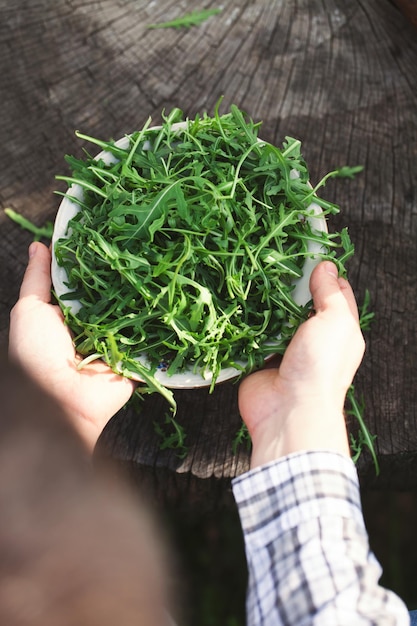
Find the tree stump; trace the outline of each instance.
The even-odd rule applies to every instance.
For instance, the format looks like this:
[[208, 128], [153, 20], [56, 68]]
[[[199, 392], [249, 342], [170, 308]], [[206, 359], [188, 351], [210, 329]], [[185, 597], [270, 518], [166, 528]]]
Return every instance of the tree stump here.
[[[417, 203], [416, 199], [417, 115], [417, 37], [411, 3], [400, 2], [401, 10], [389, 0], [321, 0], [290, 2], [279, 0], [229, 0], [218, 14], [191, 28], [150, 30], [148, 24], [173, 19], [197, 9], [192, 0], [151, 3], [141, 0], [38, 0], [21, 0], [18, 11], [6, 0], [0, 0], [0, 81], [2, 98], [0, 171], [1, 175], [0, 200], [2, 208], [11, 207], [40, 225], [54, 218], [60, 200], [52, 191], [64, 188], [55, 181], [55, 174], [68, 174], [63, 154], [81, 156], [83, 147], [74, 134], [75, 129], [105, 139], [120, 137], [141, 127], [150, 115], [157, 124], [162, 110], [180, 107], [191, 119], [198, 111], [212, 113], [217, 99], [224, 94], [223, 111], [233, 102], [263, 124], [260, 136], [279, 146], [287, 135], [300, 138], [314, 184], [327, 172], [343, 165], [364, 165], [364, 172], [351, 180], [331, 180], [321, 194], [341, 207], [341, 213], [329, 221], [330, 231], [347, 226], [357, 249], [348, 271], [360, 304], [369, 288], [375, 320], [367, 336], [367, 352], [355, 384], [365, 400], [367, 426], [375, 436], [382, 474], [377, 478], [370, 457], [365, 453], [358, 464], [363, 487], [416, 488], [417, 484], [417, 336], [415, 310], [417, 299]], [[119, 413], [107, 426], [99, 443], [99, 452], [112, 455], [158, 498], [179, 505], [192, 502], [212, 507], [230, 499], [230, 478], [248, 469], [249, 451], [244, 445], [232, 450], [233, 441], [240, 426], [236, 383], [220, 384], [211, 395], [205, 390], [178, 391], [178, 420], [187, 434], [188, 455], [181, 459], [175, 450], [162, 450], [153, 423], [164, 423], [167, 408], [158, 396], [146, 397], [139, 415], [130, 408]], [[9, 311], [17, 297], [31, 237], [1, 213], [1, 338], [6, 341]]]

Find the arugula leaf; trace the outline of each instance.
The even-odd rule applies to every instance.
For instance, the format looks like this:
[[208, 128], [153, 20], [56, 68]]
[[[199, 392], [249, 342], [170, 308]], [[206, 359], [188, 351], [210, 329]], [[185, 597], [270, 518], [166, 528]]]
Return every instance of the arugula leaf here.
[[212, 16], [217, 14], [221, 12], [220, 8], [215, 9], [211, 9], [196, 11], [182, 16], [173, 20], [169, 21], [151, 24], [147, 25], [148, 29], [177, 28], [189, 28], [201, 24]]
[[348, 166], [346, 165], [336, 170], [334, 174], [335, 177], [344, 178], [348, 178], [352, 179], [356, 176], [355, 175], [363, 171], [365, 166], [361, 165], [353, 166]]
[[188, 446], [185, 444], [186, 434], [183, 427], [178, 423], [172, 415], [166, 414], [165, 419], [163, 424], [154, 421], [154, 425], [155, 433], [159, 436], [161, 441], [160, 446], [160, 450], [171, 449], [177, 450], [176, 455], [179, 459], [184, 459], [188, 453]]
[[358, 399], [355, 386], [352, 384], [349, 388], [347, 394], [347, 407], [345, 410], [346, 414], [352, 416], [357, 420], [359, 427], [359, 432], [357, 440], [351, 433], [350, 439], [351, 447], [354, 453], [353, 457], [353, 461], [356, 462], [360, 455], [364, 446], [367, 447], [371, 455], [374, 465], [376, 475], [380, 473], [380, 468], [374, 444], [377, 435], [371, 435], [366, 425], [364, 417], [365, 405], [363, 398]]
[[43, 227], [39, 227], [29, 220], [22, 215], [10, 208], [5, 208], [4, 211], [7, 216], [21, 227], [26, 230], [30, 231], [34, 236], [34, 240], [36, 241], [42, 238], [51, 239], [53, 232], [53, 226], [52, 222], [47, 222]]
[[363, 332], [369, 330], [371, 325], [374, 320], [375, 314], [374, 312], [369, 310], [370, 304], [370, 293], [368, 289], [366, 289], [365, 292], [364, 300], [362, 304], [359, 308], [359, 317], [360, 327]]

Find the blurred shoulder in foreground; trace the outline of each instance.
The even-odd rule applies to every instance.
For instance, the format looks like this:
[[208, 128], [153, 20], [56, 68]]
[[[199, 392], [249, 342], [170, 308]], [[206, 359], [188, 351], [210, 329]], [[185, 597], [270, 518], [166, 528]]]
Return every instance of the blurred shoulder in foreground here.
[[10, 626], [115, 626], [160, 626], [167, 623], [166, 616], [165, 550], [151, 514], [134, 500], [126, 486], [105, 479], [92, 470], [91, 459], [57, 403], [46, 395], [19, 369], [7, 361], [4, 348], [0, 355], [0, 623]]

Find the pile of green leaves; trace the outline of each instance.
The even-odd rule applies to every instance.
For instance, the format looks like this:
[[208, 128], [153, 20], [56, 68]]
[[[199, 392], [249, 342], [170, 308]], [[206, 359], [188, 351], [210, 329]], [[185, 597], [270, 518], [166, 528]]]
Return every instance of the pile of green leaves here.
[[[311, 305], [299, 306], [292, 298], [294, 280], [302, 276], [304, 260], [309, 256], [308, 242], [314, 240], [324, 245], [323, 258], [335, 260], [342, 275], [353, 248], [346, 231], [330, 234], [313, 232], [309, 222], [312, 201], [320, 205], [325, 215], [336, 213], [339, 207], [318, 197], [309, 183], [309, 172], [301, 154], [299, 141], [287, 137], [281, 149], [258, 139], [259, 125], [248, 118], [235, 106], [221, 116], [217, 106], [212, 118], [206, 114], [187, 121], [177, 108], [164, 117], [160, 129], [150, 129], [150, 119], [141, 130], [130, 135], [127, 149], [78, 133], [79, 137], [114, 155], [115, 162], [108, 164], [87, 154], [82, 160], [66, 156], [73, 175], [56, 177], [83, 187], [81, 209], [69, 224], [68, 236], [59, 240], [54, 250], [58, 263], [67, 271], [68, 292], [59, 298], [68, 324], [74, 332], [76, 349], [90, 359], [101, 357], [116, 371], [128, 376], [139, 375], [145, 383], [145, 391], [159, 391], [175, 406], [173, 395], [153, 377], [161, 363], [167, 363], [169, 375], [188, 369], [212, 376], [213, 387], [222, 368], [235, 367], [246, 373], [262, 365], [266, 356], [283, 352], [299, 324], [306, 319]], [[79, 300], [82, 306], [75, 315], [66, 304], [71, 299]], [[172, 124], [184, 121], [186, 126], [179, 131]], [[137, 360], [145, 352], [148, 364]]]

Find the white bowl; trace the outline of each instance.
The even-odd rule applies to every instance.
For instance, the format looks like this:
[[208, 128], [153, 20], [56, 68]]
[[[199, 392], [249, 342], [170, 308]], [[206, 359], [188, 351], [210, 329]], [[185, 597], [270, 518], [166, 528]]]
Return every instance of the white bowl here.
[[[83, 188], [78, 185], [72, 185], [67, 192], [67, 196], [63, 198], [57, 212], [52, 239], [52, 265], [51, 269], [53, 286], [56, 294], [59, 298], [70, 290], [66, 284], [67, 276], [64, 268], [58, 265], [54, 251], [57, 240], [68, 236], [67, 229], [68, 223], [82, 208], [77, 201], [81, 201], [83, 197]], [[167, 388], [180, 389], [207, 387], [212, 384], [212, 377], [211, 372], [203, 375], [190, 369], [171, 375], [167, 375], [165, 363], [161, 363], [155, 374], [155, 378]], [[315, 241], [310, 241], [307, 245], [308, 252], [316, 256], [306, 258], [303, 268], [303, 276], [295, 281], [292, 296], [297, 305], [303, 306], [311, 300], [309, 285], [311, 273], [320, 260], [319, 254], [325, 251], [322, 245]], [[321, 208], [318, 204], [312, 203], [309, 208], [311, 212], [311, 216], [307, 218], [312, 230], [318, 233], [327, 231], [327, 224]], [[231, 367], [221, 369], [215, 383], [223, 382], [236, 377], [241, 374], [241, 370]], [[114, 155], [103, 150], [94, 159], [101, 159], [107, 164], [118, 161]], [[77, 300], [68, 300], [65, 305], [76, 315], [82, 305]], [[129, 138], [125, 136], [114, 143], [117, 146], [124, 149], [129, 146]], [[145, 353], [137, 358], [144, 366], [149, 367], [149, 362]], [[173, 129], [180, 129], [186, 126], [186, 122], [171, 125]], [[138, 374], [134, 379], [143, 382]], [[148, 130], [154, 130], [161, 127], [156, 126]], [[242, 362], [242, 368], [246, 365]]]

